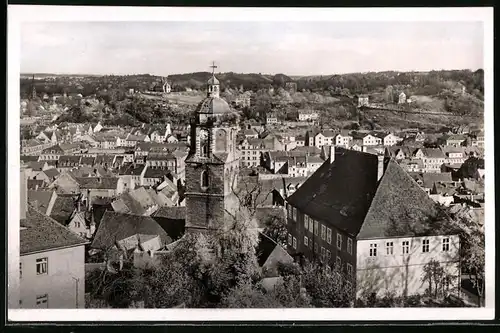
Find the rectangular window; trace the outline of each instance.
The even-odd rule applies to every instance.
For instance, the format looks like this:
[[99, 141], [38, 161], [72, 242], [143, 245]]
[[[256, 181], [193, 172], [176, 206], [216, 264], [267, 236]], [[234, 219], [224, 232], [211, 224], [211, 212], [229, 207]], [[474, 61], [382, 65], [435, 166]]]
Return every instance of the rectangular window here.
[[347, 263], [346, 267], [348, 276], [352, 276], [353, 274], [353, 266], [349, 263]]
[[429, 243], [430, 243], [429, 239], [424, 239], [422, 242], [422, 252], [425, 253], [429, 252]]
[[326, 226], [322, 225], [321, 226], [321, 239], [324, 240], [325, 240], [326, 236]]
[[336, 258], [336, 269], [339, 271], [341, 271], [342, 266], [341, 263], [341, 259], [338, 255]]
[[377, 255], [377, 244], [370, 244], [369, 255], [371, 257], [376, 257]]
[[309, 230], [312, 234], [314, 231], [314, 222], [316, 222], [312, 219], [309, 219]]
[[347, 252], [350, 254], [352, 254], [352, 248], [353, 242], [351, 238], [347, 238]]
[[394, 246], [393, 242], [386, 242], [386, 255], [393, 255], [393, 244]]
[[308, 237], [306, 236], [304, 236], [304, 244], [307, 248], [308, 244]]
[[314, 223], [314, 233], [317, 237], [319, 233], [319, 223], [320, 222], [316, 221]]
[[317, 253], [318, 253], [318, 243], [314, 243], [314, 252]]
[[296, 249], [297, 249], [297, 240], [294, 236], [293, 238], [293, 248]]
[[288, 234], [288, 244], [291, 245], [292, 245], [292, 236], [289, 232]]
[[40, 275], [47, 274], [48, 270], [48, 258], [46, 257], [44, 258], [42, 258], [36, 259], [36, 267], [37, 275]]
[[331, 244], [332, 240], [332, 230], [333, 229], [327, 228], [327, 243], [330, 244]]
[[306, 231], [308, 230], [309, 226], [309, 217], [306, 215], [304, 215], [304, 227]]
[[450, 242], [449, 238], [443, 238], [442, 243], [442, 250], [445, 251], [449, 251], [449, 247], [450, 243], [449, 240]]
[[296, 220], [296, 214], [297, 212], [295, 207], [292, 207], [292, 218], [295, 222]]
[[326, 252], [327, 256], [327, 260], [330, 261], [331, 259], [331, 253], [328, 249]]
[[46, 294], [42, 295], [36, 296], [36, 302], [37, 308], [48, 308], [48, 296], [49, 295]]
[[337, 234], [337, 249], [340, 250], [341, 250], [342, 246], [342, 235], [338, 233]]
[[324, 247], [321, 247], [321, 257], [320, 257], [322, 262], [324, 261], [325, 257], [326, 253], [325, 255], [326, 252]]
[[403, 240], [402, 245], [403, 254], [408, 254], [409, 252], [409, 241], [404, 241]]

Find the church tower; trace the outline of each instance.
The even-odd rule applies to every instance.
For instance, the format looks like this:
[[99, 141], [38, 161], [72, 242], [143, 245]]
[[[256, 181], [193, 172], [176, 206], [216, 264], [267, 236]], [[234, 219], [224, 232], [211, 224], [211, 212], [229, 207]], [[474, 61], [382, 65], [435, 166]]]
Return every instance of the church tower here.
[[190, 151], [186, 161], [185, 173], [186, 177], [186, 232], [210, 232], [224, 229], [225, 214], [234, 214], [238, 208], [238, 200], [233, 191], [236, 187], [239, 169], [239, 154], [236, 143], [236, 135], [238, 131], [238, 114], [231, 109], [227, 102], [219, 96], [220, 84], [215, 75], [214, 70], [216, 66], [212, 64], [212, 76], [207, 83], [207, 97], [198, 105], [191, 123], [191, 138]]

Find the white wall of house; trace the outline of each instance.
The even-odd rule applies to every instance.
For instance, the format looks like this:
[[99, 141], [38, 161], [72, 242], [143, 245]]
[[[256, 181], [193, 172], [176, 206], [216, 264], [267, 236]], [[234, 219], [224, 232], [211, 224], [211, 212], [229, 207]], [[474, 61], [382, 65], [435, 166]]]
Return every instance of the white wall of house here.
[[[84, 258], [84, 246], [79, 246], [25, 255], [20, 256], [21, 269], [20, 288], [20, 308], [84, 308], [85, 281]], [[45, 274], [37, 274], [37, 266], [36, 259], [47, 258], [47, 270]], [[47, 296], [45, 304], [39, 299], [40, 304], [37, 304], [37, 297], [41, 297], [45, 295]]]
[[[364, 292], [375, 292], [382, 296], [387, 290], [402, 296], [407, 289], [407, 295], [419, 293], [423, 294], [428, 287], [428, 282], [422, 280], [425, 265], [434, 259], [438, 261], [448, 274], [455, 277], [449, 287], [450, 292], [458, 292], [459, 273], [458, 275], [459, 237], [451, 234], [450, 236], [438, 236], [403, 238], [392, 238], [357, 241], [357, 293], [358, 297]], [[429, 241], [429, 252], [423, 252], [424, 239]], [[443, 239], [448, 239], [448, 251], [443, 250]], [[376, 245], [377, 256], [370, 256], [370, 250], [374, 249], [373, 245]], [[408, 243], [408, 253], [403, 253], [403, 246]], [[390, 246], [391, 242], [393, 250], [391, 255]]]

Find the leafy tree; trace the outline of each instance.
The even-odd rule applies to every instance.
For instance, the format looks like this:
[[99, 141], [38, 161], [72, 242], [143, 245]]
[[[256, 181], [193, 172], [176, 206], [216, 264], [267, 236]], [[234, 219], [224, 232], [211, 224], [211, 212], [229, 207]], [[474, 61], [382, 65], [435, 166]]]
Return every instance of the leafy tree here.
[[263, 231], [264, 234], [273, 240], [278, 244], [284, 247], [286, 246], [287, 237], [287, 233], [286, 222], [281, 218], [279, 216], [269, 215], [264, 223], [266, 226]]

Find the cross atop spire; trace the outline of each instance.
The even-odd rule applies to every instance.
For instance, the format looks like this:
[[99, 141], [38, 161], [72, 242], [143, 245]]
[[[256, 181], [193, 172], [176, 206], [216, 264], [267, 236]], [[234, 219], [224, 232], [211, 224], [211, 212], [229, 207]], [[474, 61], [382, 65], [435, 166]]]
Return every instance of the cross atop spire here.
[[214, 75], [215, 68], [219, 67], [217, 66], [216, 66], [214, 61], [213, 61], [211, 66], [210, 66], [212, 69], [212, 74]]

